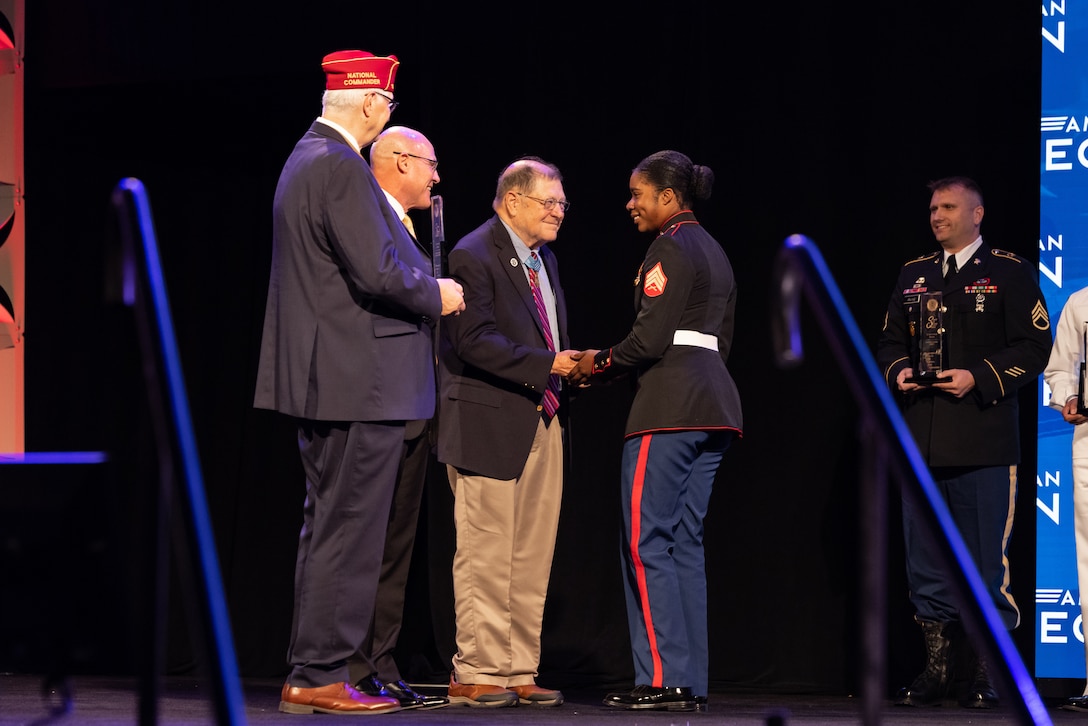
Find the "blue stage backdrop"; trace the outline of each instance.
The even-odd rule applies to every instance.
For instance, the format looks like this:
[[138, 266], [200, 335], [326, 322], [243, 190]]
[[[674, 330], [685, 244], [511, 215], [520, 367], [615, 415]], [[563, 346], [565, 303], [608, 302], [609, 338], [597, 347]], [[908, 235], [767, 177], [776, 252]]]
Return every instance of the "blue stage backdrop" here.
[[[1088, 284], [1088, 51], [1088, 0], [1061, 0], [1042, 4], [1042, 64], [1040, 149], [1040, 280], [1051, 316], [1052, 329], [1056, 329], [1059, 314], [1069, 294]], [[1041, 377], [1038, 419], [1037, 524], [1036, 637], [1036, 678], [1085, 678], [1084, 634], [1081, 621], [1074, 545], [1071, 454], [1072, 428], [1049, 404], [1050, 391]]]

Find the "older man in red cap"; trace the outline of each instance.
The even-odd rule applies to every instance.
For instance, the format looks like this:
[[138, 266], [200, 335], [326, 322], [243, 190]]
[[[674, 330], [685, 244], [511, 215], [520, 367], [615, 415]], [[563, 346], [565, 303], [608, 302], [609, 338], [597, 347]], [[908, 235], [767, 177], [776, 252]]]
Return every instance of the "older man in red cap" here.
[[321, 115], [295, 146], [281, 173], [273, 202], [273, 254], [254, 405], [288, 415], [297, 423], [299, 451], [307, 486], [295, 573], [294, 611], [288, 656], [291, 671], [281, 692], [280, 711], [291, 713], [373, 714], [400, 710], [396, 698], [365, 695], [350, 684], [349, 661], [362, 652], [370, 636], [386, 531], [407, 420], [429, 419], [435, 408], [433, 320], [465, 308], [460, 284], [431, 276], [429, 260], [422, 254], [387, 201], [361, 151], [381, 133], [395, 107], [394, 78], [399, 62], [395, 56], [380, 57], [364, 51], [341, 51], [325, 56], [326, 89]]

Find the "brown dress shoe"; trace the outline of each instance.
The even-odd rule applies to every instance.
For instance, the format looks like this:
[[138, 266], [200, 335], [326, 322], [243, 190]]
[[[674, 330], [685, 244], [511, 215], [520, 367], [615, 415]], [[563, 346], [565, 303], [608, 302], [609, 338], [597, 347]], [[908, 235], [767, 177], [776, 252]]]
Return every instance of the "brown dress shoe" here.
[[510, 689], [516, 693], [519, 699], [519, 704], [535, 707], [551, 707], [563, 705], [564, 699], [563, 694], [557, 690], [545, 689], [534, 684], [511, 686]]
[[448, 692], [449, 703], [452, 705], [457, 704], [462, 704], [474, 707], [487, 707], [496, 708], [518, 706], [518, 696], [515, 692], [499, 686], [484, 684], [466, 684], [458, 683], [452, 675]]
[[283, 713], [302, 714], [323, 713], [364, 715], [393, 712], [400, 710], [398, 701], [393, 698], [367, 696], [345, 682], [341, 682], [315, 688], [306, 688], [294, 687], [287, 683], [282, 687], [279, 709]]

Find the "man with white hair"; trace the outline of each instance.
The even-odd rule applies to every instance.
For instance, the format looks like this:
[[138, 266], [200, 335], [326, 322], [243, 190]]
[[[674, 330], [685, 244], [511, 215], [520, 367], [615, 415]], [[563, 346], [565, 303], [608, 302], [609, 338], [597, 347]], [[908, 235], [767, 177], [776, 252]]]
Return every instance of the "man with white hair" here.
[[298, 425], [298, 445], [307, 487], [296, 563], [294, 607], [288, 657], [291, 670], [281, 692], [280, 711], [291, 713], [373, 714], [401, 710], [397, 699], [363, 694], [350, 684], [349, 663], [369, 642], [387, 525], [407, 421], [430, 418], [435, 407], [434, 356], [431, 321], [464, 308], [461, 286], [453, 280], [433, 278], [428, 261], [420, 252], [389, 205], [360, 150], [379, 135], [396, 106], [392, 89], [399, 60], [353, 50], [331, 53], [322, 60], [327, 82], [322, 113], [297, 143], [280, 174], [273, 203], [273, 254], [254, 405], [290, 416]]
[[[384, 696], [396, 698], [402, 709], [429, 709], [448, 705], [448, 699], [443, 696], [420, 693], [403, 680], [394, 655], [402, 625], [406, 590], [422, 498], [432, 446], [433, 419], [407, 420], [398, 477], [388, 522], [381, 571], [376, 595], [374, 621], [369, 646], [364, 651], [364, 656], [351, 664], [360, 672], [350, 674], [357, 689], [371, 696]], [[384, 130], [370, 146], [370, 160], [373, 173], [395, 214], [399, 216], [423, 254], [429, 257], [431, 253], [416, 236], [407, 210], [426, 209], [431, 206], [431, 190], [440, 180], [437, 170], [438, 163], [432, 143], [421, 132], [402, 126], [394, 126]]]

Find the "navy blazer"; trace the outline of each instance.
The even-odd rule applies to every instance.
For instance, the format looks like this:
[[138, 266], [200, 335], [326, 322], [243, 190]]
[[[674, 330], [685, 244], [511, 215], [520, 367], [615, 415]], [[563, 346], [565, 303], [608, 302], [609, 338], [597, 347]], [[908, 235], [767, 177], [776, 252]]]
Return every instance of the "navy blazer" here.
[[391, 208], [366, 161], [336, 130], [317, 120], [292, 150], [279, 178], [273, 205], [273, 253], [254, 404], [302, 419], [337, 421], [421, 420], [433, 416], [435, 400], [432, 324], [441, 314], [441, 294], [430, 265]]
[[[509, 233], [496, 215], [460, 240], [449, 254], [449, 274], [463, 285], [466, 308], [459, 316], [448, 316], [441, 321], [440, 370], [441, 399], [437, 458], [442, 462], [487, 477], [512, 480], [520, 475], [528, 456], [543, 409], [541, 403], [555, 354], [549, 350], [521, 260], [517, 256]], [[568, 349], [567, 312], [555, 256], [545, 244], [538, 251], [555, 294], [559, 350]], [[558, 416], [565, 417], [566, 406], [562, 404]]]

